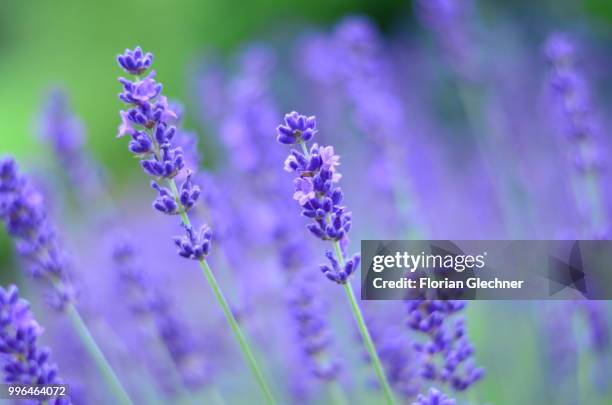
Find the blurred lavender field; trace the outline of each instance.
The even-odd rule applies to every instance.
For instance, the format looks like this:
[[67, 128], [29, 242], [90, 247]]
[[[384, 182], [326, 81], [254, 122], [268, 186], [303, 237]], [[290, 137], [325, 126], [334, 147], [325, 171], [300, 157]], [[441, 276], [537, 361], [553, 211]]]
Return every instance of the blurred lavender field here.
[[[41, 24], [43, 11], [16, 5], [1, 6], [24, 25], [7, 24], [1, 41], [4, 96], [0, 143], [0, 216], [4, 225], [0, 238], [0, 356], [6, 382], [69, 383], [70, 399], [48, 403], [361, 404], [612, 404], [612, 305], [608, 302], [460, 302], [454, 301], [358, 302], [379, 361], [372, 354], [347, 291], [359, 288], [356, 253], [361, 239], [610, 239], [612, 214], [610, 110], [610, 27], [600, 2], [516, 2], [511, 5], [465, 0], [422, 0], [411, 3], [381, 2], [325, 5], [256, 4], [234, 11], [223, 5], [179, 3], [163, 19], [137, 2], [117, 17], [120, 5], [74, 9], [62, 4], [56, 14], [94, 16], [108, 22], [108, 36], [85, 29], [70, 39], [58, 20]], [[161, 33], [130, 20], [141, 11]], [[219, 35], [225, 24], [238, 27]], [[60, 41], [73, 41], [65, 53]], [[32, 26], [31, 37], [18, 35]], [[225, 297], [214, 287], [213, 273]]]

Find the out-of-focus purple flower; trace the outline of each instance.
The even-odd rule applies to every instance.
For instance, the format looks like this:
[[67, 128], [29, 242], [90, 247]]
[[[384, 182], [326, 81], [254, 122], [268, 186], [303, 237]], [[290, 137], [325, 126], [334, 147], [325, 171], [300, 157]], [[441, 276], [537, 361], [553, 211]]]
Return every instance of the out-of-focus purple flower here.
[[420, 394], [417, 398], [416, 402], [413, 402], [412, 405], [455, 405], [456, 401], [448, 397], [435, 388], [431, 388], [427, 395]]
[[277, 123], [280, 115], [272, 97], [270, 86], [272, 73], [275, 66], [275, 55], [267, 46], [259, 44], [251, 44], [239, 53], [237, 64], [240, 68], [236, 77], [227, 84], [225, 89], [227, 102], [226, 112], [221, 119], [219, 126], [220, 137], [225, 147], [231, 151], [229, 155], [234, 166], [243, 171], [269, 172], [275, 161], [278, 152], [273, 147], [274, 141], [269, 136], [270, 127]]
[[[50, 358], [51, 351], [46, 347], [40, 348], [37, 341], [43, 330], [38, 324], [30, 311], [29, 302], [19, 298], [18, 289], [14, 286], [10, 286], [6, 289], [0, 287], [0, 354], [0, 360], [4, 374], [4, 382], [11, 384], [62, 384], [63, 382], [59, 376], [56, 365], [51, 363]], [[50, 403], [57, 405], [71, 404], [69, 398], [57, 398], [50, 400]]]
[[[341, 205], [343, 197], [341, 188], [334, 185], [340, 178], [340, 174], [336, 172], [335, 168], [339, 163], [339, 157], [334, 154], [332, 147], [320, 147], [314, 143], [309, 151], [304, 139], [304, 132], [308, 130], [314, 131], [309, 138], [315, 135], [316, 121], [315, 117], [307, 117], [294, 112], [285, 115], [285, 124], [277, 128], [280, 144], [292, 139], [291, 145], [301, 145], [302, 151], [292, 149], [288, 158], [289, 163], [285, 162], [285, 168], [297, 174], [294, 197], [300, 204], [303, 216], [312, 219], [313, 223], [307, 225], [307, 229], [318, 238], [338, 243], [342, 246], [346, 245], [348, 232], [351, 226], [351, 214]], [[327, 256], [332, 266], [322, 265], [321, 270], [329, 280], [343, 285], [359, 264], [359, 254], [340, 265], [332, 252], [328, 252]], [[294, 138], [288, 137], [288, 128], [296, 130]]]
[[127, 298], [127, 302], [134, 314], [139, 317], [151, 320], [154, 324], [158, 334], [180, 375], [183, 384], [190, 389], [200, 388], [210, 381], [210, 370], [205, 363], [204, 359], [194, 343], [191, 331], [181, 320], [167, 295], [154, 284], [138, 260], [138, 254], [134, 245], [131, 241], [125, 238], [120, 238], [113, 247], [113, 260], [123, 291]]
[[475, 78], [475, 53], [476, 47], [472, 36], [468, 26], [468, 12], [472, 4], [472, 0], [420, 0], [416, 2], [417, 8], [416, 13], [425, 26], [435, 33], [441, 46], [447, 54], [450, 61], [459, 72], [466, 77]]
[[40, 137], [51, 146], [54, 153], [71, 182], [77, 188], [76, 192], [85, 192], [84, 199], [95, 198], [102, 192], [100, 168], [96, 164], [84, 147], [85, 141], [84, 128], [83, 124], [73, 112], [67, 95], [62, 89], [54, 89], [47, 96], [40, 116], [39, 129]]
[[588, 223], [585, 230], [589, 237], [600, 237], [607, 234], [609, 225], [599, 188], [599, 172], [602, 166], [602, 161], [597, 141], [600, 125], [597, 119], [589, 91], [589, 86], [585, 77], [577, 66], [575, 45], [569, 37], [562, 33], [553, 33], [548, 38], [544, 46], [544, 53], [550, 65], [549, 82], [552, 93], [551, 101], [560, 123], [561, 130], [567, 137], [569, 141], [569, 154], [581, 184], [580, 195], [576, 195], [576, 204]]
[[454, 390], [463, 391], [482, 378], [484, 374], [484, 369], [476, 366], [472, 358], [474, 350], [467, 335], [463, 318], [453, 320], [452, 316], [463, 309], [465, 305], [462, 301], [448, 300], [432, 300], [420, 299], [406, 301], [408, 316], [408, 326], [413, 330], [426, 336], [426, 341], [414, 343], [414, 349], [421, 354], [422, 362], [421, 377], [428, 380], [433, 380], [449, 384]]
[[[137, 76], [134, 81], [123, 78], [118, 79], [123, 86], [123, 91], [118, 97], [128, 105], [128, 110], [120, 112], [122, 122], [119, 128], [119, 136], [130, 135], [132, 139], [128, 149], [137, 156], [145, 173], [154, 178], [153, 187], [158, 193], [153, 205], [156, 210], [169, 215], [184, 214], [195, 205], [200, 195], [200, 188], [193, 184], [190, 172], [185, 169], [185, 160], [182, 148], [174, 143], [177, 130], [174, 124], [178, 121], [179, 117], [170, 107], [166, 98], [161, 95], [162, 86], [155, 81], [155, 72], [151, 71], [146, 77], [140, 78], [141, 74], [145, 73], [152, 64], [152, 55], [148, 53], [144, 54], [138, 46], [134, 51], [128, 50], [117, 58], [120, 66], [127, 72]], [[185, 226], [186, 236], [174, 238], [179, 249], [178, 254], [190, 259], [202, 260], [209, 252], [212, 231], [205, 225], [197, 232], [190, 226]], [[184, 179], [181, 188], [177, 190], [173, 179], [178, 176]], [[159, 185], [163, 181], [167, 181], [169, 188]]]
[[314, 285], [307, 275], [301, 274], [295, 277], [290, 287], [288, 302], [289, 309], [296, 326], [297, 343], [303, 352], [308, 363], [308, 367], [315, 377], [328, 381], [338, 378], [339, 364], [332, 356], [328, 350], [331, 343], [331, 337], [325, 316], [326, 309], [322, 304], [315, 291]]
[[576, 69], [576, 61], [575, 46], [567, 35], [560, 33], [555, 33], [550, 35], [545, 44], [544, 51], [546, 57], [551, 66], [549, 82], [564, 124], [564, 131], [571, 138], [587, 138], [594, 136], [595, 124], [588, 87], [584, 76]]
[[610, 327], [605, 303], [597, 301], [586, 301], [582, 304], [590, 330], [590, 338], [593, 349], [599, 352], [602, 352], [610, 349]]
[[117, 61], [122, 68], [128, 73], [134, 75], [139, 75], [143, 73], [148, 70], [151, 65], [153, 61], [153, 55], [150, 53], [144, 53], [140, 47], [136, 47], [134, 50], [126, 49], [125, 52], [117, 57]]
[[[407, 338], [395, 320], [384, 318], [384, 320], [380, 314], [375, 318], [371, 316], [367, 323], [374, 343], [390, 383], [396, 392], [400, 394], [405, 398], [412, 399], [420, 392], [422, 380], [419, 375], [419, 360], [413, 349], [411, 340]], [[369, 357], [364, 349], [364, 359], [369, 362]]]
[[47, 281], [53, 288], [54, 293], [49, 303], [61, 310], [74, 299], [74, 292], [68, 274], [68, 261], [67, 254], [63, 249], [56, 231], [48, 218], [43, 198], [40, 192], [33, 187], [25, 177], [19, 174], [16, 162], [11, 158], [2, 158], [0, 162], [0, 219], [5, 223], [7, 231], [14, 241], [18, 253], [27, 267], [28, 273], [34, 277]]

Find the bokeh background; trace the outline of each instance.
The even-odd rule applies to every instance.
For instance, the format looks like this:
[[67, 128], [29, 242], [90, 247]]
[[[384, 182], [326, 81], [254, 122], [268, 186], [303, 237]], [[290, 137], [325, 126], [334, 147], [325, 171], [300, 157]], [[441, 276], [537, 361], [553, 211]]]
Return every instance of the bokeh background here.
[[[410, 1], [195, 1], [9, 1], [0, 2], [0, 155], [10, 154], [40, 183], [70, 249], [84, 290], [82, 305], [93, 331], [129, 388], [141, 395], [140, 385], [157, 385], [134, 363], [155, 374], [162, 361], [146, 353], [136, 353], [143, 335], [131, 333], [132, 322], [120, 305], [106, 238], [97, 221], [102, 208], [95, 203], [80, 205], [64, 179], [49, 145], [39, 139], [40, 113], [49, 90], [61, 86], [69, 96], [72, 109], [85, 126], [87, 151], [103, 169], [109, 193], [125, 217], [125, 227], [141, 241], [145, 266], [167, 291], [199, 340], [205, 341], [226, 403], [247, 403], [254, 390], [199, 272], [176, 256], [170, 237], [177, 232], [175, 221], [159, 218], [149, 207], [152, 196], [142, 172], [126, 150], [125, 142], [115, 140], [119, 108], [116, 57], [125, 48], [139, 45], [155, 54], [155, 66], [166, 95], [184, 105], [184, 127], [198, 134], [201, 169], [219, 177], [221, 194], [233, 190], [226, 181], [248, 174], [231, 168], [232, 149], [223, 141], [217, 117], [206, 112], [231, 109], [229, 101], [204, 92], [203, 80], [217, 68], [226, 84], [240, 72], [240, 55], [248, 44], [262, 44], [273, 53], [275, 69], [268, 86], [280, 114], [294, 109], [320, 117], [321, 139], [335, 144], [342, 157], [347, 200], [354, 214], [353, 250], [361, 239], [386, 239], [425, 236], [442, 239], [497, 238], [551, 239], [575, 235], [582, 218], [568, 185], [573, 170], [547, 94], [548, 66], [542, 50], [548, 35], [561, 30], [576, 40], [579, 70], [588, 78], [591, 100], [599, 125], [595, 139], [603, 167], [599, 173], [603, 212], [612, 212], [609, 164], [612, 153], [609, 127], [612, 108], [612, 4], [603, 0], [575, 1], [478, 1], [470, 3], [465, 23], [474, 34], [459, 42], [463, 52], [477, 56], [482, 83], [448, 54]], [[592, 344], [593, 324], [569, 303], [470, 302], [466, 317], [478, 364], [486, 368], [486, 376], [467, 392], [454, 394], [462, 404], [607, 404], [612, 402], [609, 340], [601, 351]], [[348, 15], [366, 16], [378, 32], [394, 64], [389, 74], [403, 103], [405, 154], [414, 181], [404, 190], [400, 173], [400, 200], [391, 201], [376, 188], [376, 179], [387, 174], [364, 168], [369, 161], [367, 137], [350, 118], [349, 106], [324, 81], [313, 81], [307, 73], [346, 61], [324, 55], [318, 61], [303, 47], [313, 35], [329, 36]], [[240, 262], [241, 270], [220, 276], [279, 391], [293, 403], [284, 368], [288, 359], [279, 338], [269, 339], [266, 332], [283, 330], [277, 311], [283, 296], [282, 277], [276, 278], [268, 252], [257, 247]], [[80, 363], [77, 345], [62, 346], [67, 325], [47, 309], [36, 288], [22, 275], [9, 238], [0, 231], [0, 281], [20, 285], [46, 330], [45, 337], [68, 381], [75, 376], [88, 403], [97, 403], [105, 397], [100, 387], [91, 389], [96, 373]], [[317, 273], [313, 283], [321, 284], [330, 307], [331, 323], [343, 367], [345, 385], [354, 403], [376, 401], [376, 387], [369, 387], [367, 371], [350, 365], [362, 363], [346, 306], [332, 286]], [[372, 316], [402, 326], [403, 303], [363, 304]], [[610, 304], [600, 307], [603, 326], [610, 321]], [[315, 388], [310, 403], [326, 403], [326, 396]], [[478, 140], [483, 133], [496, 133], [484, 146]], [[559, 317], [569, 322], [563, 329], [550, 324]], [[260, 224], [268, 213], [254, 212], [253, 221]], [[314, 263], [323, 260], [323, 249], [318, 245]], [[254, 274], [263, 274], [256, 285], [249, 281]], [[230, 255], [241, 253], [229, 243]], [[246, 205], [249, 198], [235, 202], [237, 206]]]

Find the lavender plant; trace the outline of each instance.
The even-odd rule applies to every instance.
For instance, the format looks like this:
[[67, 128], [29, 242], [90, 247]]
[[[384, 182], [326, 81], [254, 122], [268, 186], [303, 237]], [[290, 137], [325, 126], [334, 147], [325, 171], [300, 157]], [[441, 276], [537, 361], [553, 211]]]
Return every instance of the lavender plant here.
[[[15, 384], [62, 384], [63, 382], [58, 372], [57, 366], [51, 362], [50, 357], [51, 353], [49, 348], [39, 346], [38, 337], [42, 334], [42, 329], [32, 315], [29, 303], [20, 297], [16, 286], [12, 285], [5, 289], [0, 286], [0, 362], [3, 367], [5, 382]], [[67, 405], [71, 403], [70, 399], [66, 397], [50, 399], [47, 403], [55, 405]]]
[[45, 207], [42, 195], [18, 170], [16, 162], [11, 158], [0, 159], [0, 218], [5, 224], [8, 232], [15, 242], [16, 249], [30, 275], [51, 287], [51, 298], [49, 302], [54, 308], [63, 312], [69, 317], [76, 332], [119, 402], [125, 404], [131, 403], [129, 397], [86, 326], [75, 306], [75, 294], [73, 284], [68, 270], [69, 264], [68, 256], [62, 246], [56, 230], [49, 219]]
[[[412, 399], [419, 393], [422, 380], [419, 376], [419, 359], [415, 352], [411, 341], [402, 330], [401, 321], [387, 317], [382, 319], [380, 315], [375, 318], [373, 316], [366, 318], [372, 338], [377, 348], [382, 363], [385, 368], [387, 377], [391, 385], [398, 394], [407, 399]], [[365, 359], [369, 361], [369, 356]]]
[[424, 24], [436, 34], [436, 36], [454, 68], [464, 77], [474, 79], [476, 74], [477, 48], [473, 46], [473, 40], [468, 25], [468, 11], [472, 4], [472, 0], [420, 0], [416, 2], [417, 14]]
[[[560, 123], [559, 128], [567, 140], [568, 157], [573, 164], [573, 175], [570, 179], [578, 212], [582, 220], [581, 228], [576, 230], [575, 237], [592, 238], [598, 239], [608, 237], [610, 229], [601, 186], [601, 173], [604, 166], [597, 140], [600, 127], [590, 93], [588, 80], [578, 67], [576, 46], [573, 40], [565, 33], [552, 33], [547, 39], [543, 50], [550, 67], [548, 82], [551, 92], [552, 106]], [[596, 301], [587, 301], [573, 306], [573, 311], [586, 318], [587, 324], [590, 329], [592, 350], [599, 355], [608, 350], [610, 346], [608, 322], [602, 312], [604, 304]], [[567, 317], [564, 322], [570, 322], [572, 317]], [[572, 326], [566, 326], [570, 331]]]
[[[306, 48], [312, 56], [304, 61], [304, 57], [300, 54], [299, 61], [300, 65], [305, 64], [309, 71], [310, 78], [324, 84], [330, 92], [341, 94], [351, 111], [351, 123], [363, 134], [373, 152], [368, 155], [368, 169], [371, 175], [376, 177], [375, 186], [379, 195], [386, 198], [392, 209], [388, 210], [393, 218], [386, 221], [399, 224], [399, 231], [412, 238], [423, 233], [425, 227], [416, 212], [417, 206], [414, 177], [414, 172], [404, 157], [404, 152], [414, 147], [414, 138], [411, 134], [412, 130], [407, 123], [404, 101], [398, 91], [398, 83], [394, 81], [393, 64], [385, 45], [371, 21], [363, 16], [350, 16], [342, 20], [335, 28], [333, 35], [329, 38], [313, 38], [306, 44]], [[343, 60], [342, 64], [327, 65], [320, 62], [324, 60]], [[322, 68], [327, 70], [321, 74], [317, 74]]]
[[68, 177], [78, 197], [84, 201], [90, 201], [105, 198], [106, 194], [102, 192], [101, 177], [100, 169], [88, 152], [85, 146], [85, 131], [83, 123], [74, 113], [71, 108], [67, 93], [58, 87], [49, 92], [46, 98], [40, 115], [39, 130], [40, 138], [48, 144], [59, 162], [62, 169]]
[[[287, 308], [293, 321], [292, 328], [295, 332], [292, 337], [301, 352], [309, 374], [324, 384], [335, 401], [346, 402], [345, 396], [338, 382], [339, 364], [334, 355], [331, 336], [320, 294], [312, 285], [305, 272], [309, 265], [310, 249], [304, 236], [296, 235], [294, 231], [298, 218], [286, 209], [287, 201], [283, 198], [280, 183], [281, 174], [277, 169], [278, 160], [282, 158], [282, 150], [273, 147], [275, 140], [268, 136], [269, 128], [278, 122], [279, 114], [271, 88], [272, 79], [276, 63], [275, 55], [267, 45], [256, 43], [247, 46], [240, 52], [237, 61], [239, 68], [236, 76], [225, 85], [227, 111], [220, 120], [219, 127], [221, 138], [231, 157], [232, 168], [240, 175], [231, 183], [238, 185], [232, 195], [247, 194], [250, 202], [244, 215], [252, 222], [254, 211], [272, 214], [262, 216], [271, 220], [257, 222], [254, 238], [245, 237], [246, 230], [240, 235], [235, 235], [234, 239], [243, 240], [255, 251], [265, 249], [273, 242], [278, 263], [286, 278], [288, 293], [286, 299]], [[245, 209], [237, 205], [234, 216], [241, 216], [236, 211]]]
[[[568, 149], [570, 161], [574, 162], [574, 191], [577, 206], [582, 210], [581, 214], [585, 217], [585, 228], [581, 232], [587, 237], [601, 238], [605, 236], [609, 226], [601, 195], [600, 184], [601, 159], [599, 155], [600, 151], [596, 144], [597, 133], [599, 126], [596, 119], [586, 78], [578, 69], [575, 45], [567, 35], [560, 33], [552, 33], [546, 41], [544, 52], [550, 65], [549, 84], [552, 91], [552, 101], [561, 123], [561, 130], [568, 140]], [[586, 200], [582, 197], [586, 194]]]
[[420, 299], [407, 301], [408, 325], [411, 329], [420, 333], [426, 337], [425, 341], [415, 343], [414, 348], [421, 357], [422, 366], [420, 376], [425, 379], [449, 384], [454, 390], [463, 391], [482, 378], [484, 374], [484, 369], [475, 365], [472, 358], [474, 350], [466, 334], [465, 322], [463, 318], [453, 319], [453, 316], [465, 307], [465, 302], [453, 300], [434, 300]]
[[336, 155], [332, 146], [320, 146], [315, 143], [308, 149], [307, 144], [317, 133], [315, 116], [306, 117], [294, 111], [285, 115], [284, 123], [277, 127], [277, 139], [279, 143], [292, 146], [299, 145], [302, 151], [292, 149], [285, 162], [284, 168], [287, 172], [298, 174], [294, 181], [295, 191], [293, 197], [299, 204], [302, 210], [302, 215], [313, 221], [306, 228], [317, 238], [331, 243], [334, 250], [325, 252], [329, 263], [321, 265], [320, 269], [329, 280], [343, 286], [364, 342], [368, 351], [387, 402], [392, 405], [395, 401], [392, 392], [350, 283], [349, 276], [358, 268], [361, 255], [347, 256], [348, 235], [352, 220], [351, 215], [342, 204], [343, 196], [342, 190], [336, 184], [342, 176], [337, 170], [340, 157]]
[[307, 367], [315, 377], [327, 382], [333, 382], [338, 378], [339, 370], [339, 363], [330, 352], [331, 336], [324, 312], [324, 307], [317, 294], [310, 278], [304, 274], [297, 276], [290, 287], [288, 302], [289, 310], [295, 323], [297, 342], [305, 356]]
[[180, 390], [180, 386], [193, 390], [200, 388], [211, 382], [210, 369], [205, 365], [203, 357], [194, 344], [192, 333], [178, 315], [170, 300], [152, 281], [138, 261], [138, 256], [134, 245], [128, 238], [123, 238], [116, 243], [113, 250], [113, 261], [119, 276], [120, 284], [129, 301], [130, 308], [135, 316], [142, 319], [150, 319], [154, 324], [161, 341], [179, 375], [180, 379], [176, 388]]
[[[275, 402], [272, 392], [254, 356], [206, 259], [210, 251], [212, 232], [208, 226], [204, 225], [197, 229], [192, 226], [188, 212], [195, 204], [200, 194], [200, 188], [192, 182], [190, 174], [184, 171], [185, 162], [182, 149], [173, 145], [176, 128], [171, 124], [177, 115], [169, 108], [167, 100], [161, 93], [162, 85], [155, 81], [156, 71], [150, 71], [146, 76], [142, 76], [152, 66], [153, 54], [145, 53], [138, 47], [133, 50], [128, 49], [116, 59], [125, 72], [134, 76], [133, 80], [119, 78], [124, 90], [118, 97], [126, 104], [128, 109], [120, 112], [122, 122], [119, 128], [118, 137], [130, 135], [129, 150], [139, 159], [143, 171], [154, 179], [151, 186], [159, 193], [153, 204], [154, 208], [163, 214], [180, 216], [186, 234], [175, 238], [179, 256], [198, 261], [213, 292], [265, 397], [270, 404]], [[181, 173], [186, 177], [179, 189], [176, 184], [174, 178]], [[168, 187], [161, 185], [163, 181]]]

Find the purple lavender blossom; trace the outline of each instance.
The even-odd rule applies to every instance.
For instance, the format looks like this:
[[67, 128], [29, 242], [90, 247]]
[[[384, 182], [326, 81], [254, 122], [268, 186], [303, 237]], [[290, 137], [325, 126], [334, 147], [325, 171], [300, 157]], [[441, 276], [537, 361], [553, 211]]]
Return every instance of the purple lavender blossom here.
[[72, 184], [76, 188], [77, 194], [84, 193], [83, 200], [88, 200], [101, 197], [103, 193], [103, 188], [100, 169], [96, 164], [85, 148], [85, 132], [83, 124], [71, 109], [68, 96], [62, 89], [55, 89], [50, 92], [45, 101], [40, 117], [39, 129], [40, 137], [50, 145], [56, 157]]
[[226, 87], [227, 111], [220, 122], [219, 129], [223, 143], [231, 151], [229, 155], [234, 166], [242, 171], [272, 172], [277, 156], [273, 141], [269, 136], [269, 128], [275, 125], [280, 116], [270, 91], [270, 85], [272, 73], [275, 66], [275, 55], [267, 46], [256, 44], [251, 44], [242, 51], [238, 58], [239, 71], [236, 78], [229, 82]]
[[421, 394], [417, 397], [417, 402], [412, 403], [412, 405], [455, 405], [456, 401], [448, 397], [436, 389], [435, 388], [431, 388], [426, 396]]
[[[418, 365], [418, 359], [414, 351], [410, 340], [405, 335], [400, 328], [402, 322], [387, 316], [382, 319], [383, 315], [379, 314], [375, 317], [369, 317], [368, 322], [368, 326], [390, 383], [396, 392], [400, 393], [403, 397], [409, 399], [413, 398], [420, 392], [422, 380], [418, 377], [420, 369]], [[363, 352], [366, 356], [364, 359], [368, 361], [367, 353]]]
[[15, 242], [17, 252], [23, 260], [29, 274], [36, 278], [47, 281], [52, 287], [54, 293], [49, 302], [53, 306], [61, 310], [74, 299], [74, 291], [68, 275], [68, 260], [66, 252], [62, 248], [57, 232], [49, 220], [41, 193], [31, 185], [27, 178], [19, 174], [16, 162], [11, 158], [0, 159], [0, 218], [4, 223], [9, 234]]
[[295, 277], [290, 287], [288, 302], [289, 310], [295, 323], [297, 342], [306, 358], [309, 369], [314, 376], [325, 381], [330, 381], [338, 378], [339, 364], [330, 354], [331, 336], [325, 315], [326, 309], [317, 295], [314, 285], [308, 276], [302, 274]]
[[[351, 226], [351, 213], [342, 205], [343, 195], [341, 188], [334, 185], [340, 180], [341, 176], [336, 169], [339, 164], [339, 157], [334, 154], [333, 147], [329, 146], [325, 147], [313, 144], [309, 151], [305, 143], [304, 134], [308, 130], [310, 140], [316, 133], [316, 117], [307, 117], [294, 112], [285, 115], [285, 123], [278, 126], [277, 131], [280, 143], [286, 143], [293, 139], [292, 145], [301, 145], [302, 151], [292, 149], [285, 162], [285, 170], [299, 175], [294, 182], [295, 189], [294, 198], [302, 208], [302, 215], [314, 221], [306, 227], [313, 235], [320, 239], [337, 243], [341, 246], [346, 246], [348, 241], [347, 234]], [[333, 252], [329, 251], [326, 255], [331, 265], [322, 265], [321, 270], [327, 278], [339, 284], [345, 284], [351, 274], [355, 271], [359, 264], [360, 256], [357, 254], [340, 265], [339, 258], [335, 258]]]
[[[50, 362], [50, 350], [45, 347], [39, 347], [37, 340], [43, 330], [38, 324], [30, 311], [30, 306], [28, 302], [19, 298], [18, 288], [12, 285], [5, 289], [0, 286], [0, 348], [2, 368], [4, 372], [4, 379], [5, 383], [30, 384], [62, 384], [63, 382], [59, 376], [56, 365]], [[51, 399], [50, 404], [61, 405], [72, 403], [68, 398]]]
[[578, 139], [591, 137], [596, 129], [596, 124], [594, 120], [590, 96], [585, 78], [576, 67], [576, 53], [574, 44], [565, 34], [554, 33], [547, 39], [544, 49], [545, 55], [551, 66], [551, 70], [549, 80], [550, 86], [562, 116], [564, 127], [564, 131], [570, 139]]
[[148, 70], [151, 65], [153, 61], [153, 55], [150, 53], [144, 53], [140, 47], [136, 47], [133, 51], [129, 49], [125, 50], [124, 54], [118, 56], [117, 60], [120, 66], [127, 72], [133, 75], [139, 75], [143, 73]]
[[[398, 91], [398, 84], [394, 79], [397, 75], [387, 49], [374, 24], [367, 18], [359, 16], [351, 16], [344, 19], [337, 25], [331, 38], [327, 58], [342, 60], [342, 64], [330, 74], [337, 82], [352, 111], [352, 120], [361, 133], [365, 135], [371, 150], [369, 154], [368, 171], [374, 175], [382, 172], [386, 175], [377, 176], [374, 185], [378, 190], [378, 194], [387, 197], [389, 204], [395, 208], [391, 213], [392, 219], [386, 218], [384, 222], [393, 222], [398, 224], [398, 231], [418, 234], [423, 228], [422, 221], [416, 213], [414, 196], [418, 195], [413, 191], [416, 185], [414, 174], [418, 168], [402, 158], [405, 152], [414, 148], [414, 138], [407, 123], [406, 110], [402, 96]], [[401, 184], [394, 179], [401, 179]]]
[[454, 390], [463, 391], [482, 378], [484, 374], [484, 369], [476, 366], [472, 359], [474, 349], [467, 336], [465, 325], [463, 318], [453, 320], [452, 316], [463, 309], [465, 305], [462, 301], [448, 300], [429, 300], [422, 299], [407, 301], [408, 325], [411, 329], [426, 336], [426, 341], [415, 343], [414, 348], [421, 356], [423, 361], [421, 375], [425, 379], [449, 384]]
[[585, 226], [584, 232], [590, 237], [602, 238], [607, 234], [609, 226], [607, 215], [604, 208], [599, 184], [599, 177], [602, 166], [602, 161], [597, 141], [600, 126], [596, 116], [589, 91], [589, 86], [585, 77], [577, 67], [577, 57], [574, 43], [567, 35], [560, 33], [554, 33], [549, 36], [544, 47], [544, 53], [550, 65], [549, 82], [552, 91], [551, 100], [561, 124], [561, 130], [566, 136], [569, 142], [569, 149], [570, 161], [573, 161], [577, 179], [582, 187], [575, 197], [578, 209], [584, 218]]
[[[185, 174], [185, 161], [182, 148], [174, 146], [172, 142], [178, 131], [173, 124], [178, 118], [176, 113], [170, 109], [167, 99], [161, 93], [163, 86], [155, 81], [155, 70], [143, 78], [139, 77], [148, 70], [152, 63], [152, 55], [148, 53], [144, 54], [138, 46], [134, 51], [127, 50], [123, 55], [118, 56], [119, 65], [128, 73], [136, 76], [134, 81], [123, 78], [119, 79], [123, 86], [123, 91], [118, 97], [128, 105], [128, 110], [119, 112], [123, 122], [119, 127], [118, 137], [128, 135], [132, 138], [129, 144], [129, 150], [139, 159], [143, 171], [155, 179], [151, 186], [159, 193], [152, 206], [157, 210], [168, 215], [183, 215], [194, 206], [200, 195], [200, 188], [192, 182], [189, 173]], [[201, 260], [208, 255], [212, 234], [209, 228], [205, 226], [196, 231], [189, 225], [185, 225], [186, 236], [174, 238], [181, 256], [197, 260]], [[184, 179], [179, 192], [172, 189], [175, 185], [173, 179], [180, 174]], [[166, 180], [170, 188], [163, 187], [159, 183]], [[174, 195], [176, 191], [179, 195], [177, 200]]]
[[178, 254], [183, 257], [195, 260], [203, 260], [209, 253], [210, 247], [210, 243], [212, 236], [212, 230], [205, 225], [196, 232], [191, 227], [186, 227], [186, 235], [175, 238], [175, 243], [179, 249]]
[[314, 116], [307, 117], [299, 115], [297, 112], [293, 111], [285, 116], [285, 125], [279, 125], [277, 128], [278, 135], [277, 140], [281, 143], [291, 145], [303, 142], [307, 142], [311, 140], [317, 132], [316, 129], [316, 120]]
[[128, 299], [128, 304], [135, 315], [142, 319], [150, 319], [155, 325], [158, 335], [174, 364], [181, 378], [181, 383], [190, 390], [200, 388], [210, 381], [209, 369], [204, 363], [204, 359], [198, 351], [190, 330], [178, 316], [168, 296], [154, 284], [138, 260], [138, 254], [133, 243], [124, 237], [115, 244], [113, 251], [113, 260], [122, 288]]
[[467, 16], [472, 2], [471, 0], [420, 0], [416, 2], [417, 8], [417, 14], [425, 26], [435, 33], [441, 46], [447, 54], [450, 61], [459, 72], [466, 77], [475, 78], [475, 66], [476, 58], [472, 35], [469, 29]]

